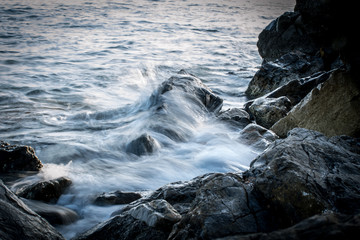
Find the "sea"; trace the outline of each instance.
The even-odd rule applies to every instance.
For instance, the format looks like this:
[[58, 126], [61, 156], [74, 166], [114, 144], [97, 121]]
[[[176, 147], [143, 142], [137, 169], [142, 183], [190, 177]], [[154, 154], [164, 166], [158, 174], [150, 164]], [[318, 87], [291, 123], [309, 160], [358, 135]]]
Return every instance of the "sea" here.
[[[256, 47], [259, 33], [273, 20], [286, 11], [293, 11], [295, 0], [0, 0], [0, 140], [14, 144], [31, 145], [44, 166], [39, 174], [19, 179], [12, 187], [64, 176], [69, 177], [73, 183], [57, 203], [77, 212], [81, 219], [71, 224], [55, 227], [68, 239], [109, 218], [113, 211], [118, 210], [121, 206], [97, 206], [93, 204], [93, 198], [104, 192], [119, 191], [136, 191], [144, 194], [172, 182], [189, 180], [200, 175], [213, 172], [240, 172], [246, 170], [259, 152], [242, 143], [238, 138], [241, 130], [219, 120], [213, 113], [201, 112], [192, 107], [191, 101], [183, 96], [168, 97], [166, 101], [171, 109], [164, 115], [155, 114], [151, 102], [151, 97], [162, 83], [181, 70], [196, 76], [217, 95], [224, 100], [222, 110], [242, 107], [247, 100], [244, 91], [262, 62]], [[145, 133], [153, 137], [159, 143], [159, 149], [151, 154], [140, 156], [125, 151], [128, 143]], [[155, 123], [161, 123], [165, 129], [174, 129], [179, 138], [172, 138], [156, 130]]]

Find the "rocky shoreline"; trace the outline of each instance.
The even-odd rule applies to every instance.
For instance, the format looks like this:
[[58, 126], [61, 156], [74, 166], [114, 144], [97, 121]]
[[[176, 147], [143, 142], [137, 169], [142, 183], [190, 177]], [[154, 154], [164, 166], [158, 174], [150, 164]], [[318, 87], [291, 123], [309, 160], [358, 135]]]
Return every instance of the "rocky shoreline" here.
[[[297, 0], [294, 12], [285, 13], [267, 26], [259, 36], [258, 46], [260, 55], [264, 60], [260, 69], [255, 75], [246, 90], [249, 100], [242, 109], [221, 110], [223, 100], [217, 96], [196, 77], [184, 71], [164, 82], [152, 96], [152, 102], [160, 114], [167, 107], [162, 101], [163, 94], [176, 89], [187, 94], [195, 106], [213, 114], [220, 120], [240, 129], [238, 141], [251, 146], [262, 153], [253, 160], [249, 169], [242, 173], [209, 173], [185, 182], [170, 183], [144, 197], [136, 193], [126, 193], [119, 191], [101, 194], [94, 200], [94, 204], [104, 205], [113, 204], [127, 204], [124, 208], [113, 213], [111, 218], [79, 235], [74, 239], [250, 239], [357, 239], [360, 229], [360, 96], [358, 37], [350, 27], [353, 7], [337, 1], [321, 1]], [[74, 211], [54, 205], [59, 197], [71, 184], [71, 179], [59, 178], [49, 181], [43, 181], [20, 188], [14, 193], [0, 180], [0, 239], [64, 239], [51, 224], [68, 224], [79, 218]], [[7, 176], [40, 171], [42, 164], [30, 146], [15, 146], [1, 141], [0, 152], [0, 177], [5, 181]], [[129, 143], [126, 150], [135, 155], [151, 154], [160, 147], [156, 139], [149, 135], [144, 134]], [[178, 137], [169, 129], [163, 129], [159, 126], [163, 134], [177, 141]]]

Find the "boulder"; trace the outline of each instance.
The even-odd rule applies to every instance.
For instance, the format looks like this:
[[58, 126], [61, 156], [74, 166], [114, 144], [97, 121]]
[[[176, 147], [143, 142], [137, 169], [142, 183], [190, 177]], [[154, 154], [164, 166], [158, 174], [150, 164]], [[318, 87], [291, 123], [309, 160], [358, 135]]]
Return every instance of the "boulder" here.
[[21, 200], [32, 210], [48, 221], [50, 224], [55, 225], [65, 225], [70, 224], [74, 222], [79, 219], [79, 218], [78, 214], [74, 211], [68, 208], [62, 206], [49, 204], [44, 203], [39, 201], [26, 199], [22, 198]]
[[102, 206], [108, 205], [127, 204], [128, 204], [142, 197], [141, 196], [139, 193], [131, 192], [113, 191], [115, 192], [103, 193], [96, 198], [94, 202], [94, 204]]
[[154, 138], [147, 134], [142, 134], [141, 136], [135, 139], [129, 143], [126, 147], [126, 152], [134, 154], [138, 156], [146, 155], [150, 154], [154, 152], [160, 148], [160, 145]]
[[[175, 90], [185, 93], [187, 98], [192, 101], [197, 105], [205, 108], [210, 112], [218, 113], [221, 109], [223, 103], [223, 99], [213, 93], [211, 89], [206, 86], [200, 79], [193, 75], [186, 72], [186, 71], [182, 70], [177, 75], [170, 78], [166, 81], [162, 83], [157, 92], [157, 94], [162, 95], [170, 91]], [[159, 96], [153, 95], [152, 98], [156, 98]]]
[[329, 138], [318, 132], [299, 128], [295, 128], [289, 132], [289, 136], [285, 139], [276, 140], [269, 148], [252, 162], [250, 170], [243, 174], [245, 178], [253, 182], [254, 189], [260, 198], [264, 200], [263, 205], [268, 206], [273, 218], [271, 222], [279, 228], [288, 227], [316, 214], [320, 214], [326, 211], [333, 211], [350, 215], [360, 213], [360, 140], [348, 137], [340, 136]]
[[237, 127], [243, 128], [247, 125], [251, 123], [249, 114], [244, 110], [239, 108], [232, 108], [225, 111], [219, 113], [218, 118], [224, 121], [228, 122], [233, 125]]
[[323, 68], [323, 63], [321, 58], [314, 56], [310, 56], [300, 52], [294, 51], [285, 54], [278, 59], [273, 61], [264, 61], [261, 66], [261, 67], [256, 73], [250, 82], [245, 92], [248, 97], [253, 98], [260, 97], [292, 81], [298, 81], [302, 78], [310, 76], [322, 70]]
[[50, 225], [47, 221], [38, 215], [28, 207], [13, 193], [3, 184], [0, 179], [0, 238], [6, 240], [20, 239], [39, 240], [64, 240], [60, 233], [57, 232], [54, 227]]
[[327, 136], [344, 135], [352, 136], [356, 137], [360, 136], [360, 113], [359, 109], [360, 103], [360, 90], [358, 82], [349, 72], [342, 70], [336, 70], [328, 80], [312, 90], [308, 95], [289, 112], [287, 116], [282, 119], [272, 126], [271, 130], [281, 137], [286, 137], [288, 131], [296, 127], [306, 128], [322, 132]]
[[264, 127], [268, 129], [279, 120], [284, 117], [285, 117], [288, 112], [291, 108], [291, 102], [287, 97], [283, 96], [278, 98], [259, 98], [253, 101], [251, 105], [247, 108], [250, 114], [255, 120], [257, 124]]
[[41, 181], [33, 184], [29, 186], [22, 187], [16, 190], [16, 194], [21, 197], [29, 199], [52, 203], [56, 203], [59, 198], [63, 193], [72, 183], [72, 182], [69, 178], [65, 177], [61, 177], [56, 179], [45, 181]]
[[255, 124], [248, 124], [240, 133], [239, 141], [245, 144], [254, 148], [259, 151], [264, 151], [271, 143], [275, 141], [278, 137], [275, 133], [259, 125]]
[[35, 154], [35, 152], [33, 148], [29, 146], [15, 145], [11, 145], [8, 143], [0, 141], [0, 173], [4, 173], [18, 171], [39, 171], [43, 166], [41, 162]]
[[302, 21], [302, 16], [297, 12], [286, 12], [275, 20], [274, 20], [259, 34], [259, 38], [257, 44], [259, 53], [261, 57], [267, 61], [273, 61], [290, 52], [297, 50], [308, 55], [314, 56], [319, 49], [319, 47], [307, 33], [304, 25]]
[[245, 235], [237, 235], [223, 238], [219, 238], [216, 240], [286, 240], [290, 239], [294, 240], [313, 239], [313, 240], [328, 239], [343, 239], [354, 240], [358, 239], [360, 232], [360, 215], [348, 215], [332, 213], [326, 213], [314, 216], [304, 220], [297, 224], [291, 227], [284, 229], [267, 233], [261, 233]]

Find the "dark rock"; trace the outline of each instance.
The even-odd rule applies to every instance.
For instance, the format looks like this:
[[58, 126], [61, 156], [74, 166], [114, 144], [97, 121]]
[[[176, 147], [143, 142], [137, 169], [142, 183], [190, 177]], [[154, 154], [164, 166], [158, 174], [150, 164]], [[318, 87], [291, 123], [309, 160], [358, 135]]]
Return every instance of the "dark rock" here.
[[220, 119], [224, 121], [226, 121], [238, 127], [240, 127], [242, 128], [251, 123], [249, 114], [244, 110], [242, 109], [236, 108], [232, 108], [220, 113], [218, 117]]
[[56, 205], [52, 205], [41, 202], [40, 201], [24, 199], [25, 198], [21, 199], [29, 208], [47, 220], [50, 224], [55, 225], [66, 225], [74, 222], [79, 219], [79, 218], [78, 214], [74, 211], [68, 208], [62, 206]]
[[142, 197], [141, 196], [139, 193], [129, 192], [113, 191], [115, 192], [105, 193], [104, 193], [99, 196], [95, 199], [94, 204], [102, 206], [107, 205], [127, 204], [128, 204]]
[[256, 124], [248, 124], [240, 133], [240, 135], [239, 140], [243, 143], [256, 149], [257, 150], [262, 151], [266, 149], [271, 143], [275, 141], [278, 137], [275, 133], [263, 127]]
[[226, 237], [217, 240], [286, 240], [290, 239], [294, 240], [313, 239], [311, 240], [330, 239], [341, 239], [354, 240], [358, 239], [360, 232], [360, 215], [348, 215], [329, 213], [324, 213], [326, 214], [316, 215], [304, 220], [297, 224], [291, 227], [284, 229], [268, 233], [261, 233], [246, 235], [241, 235]]
[[288, 113], [288, 115], [275, 124], [271, 129], [273, 131], [281, 137], [285, 137], [288, 131], [296, 127], [301, 127], [319, 131], [328, 136], [345, 135], [356, 137], [360, 137], [360, 113], [359, 109], [360, 103], [360, 88], [357, 80], [348, 72], [341, 70], [336, 70], [328, 80], [312, 90], [307, 96]]
[[222, 99], [213, 93], [211, 89], [204, 85], [201, 80], [194, 76], [183, 71], [181, 71], [178, 76], [174, 76], [167, 80], [168, 81], [163, 82], [158, 91], [162, 95], [169, 91], [175, 90], [179, 90], [187, 94], [186, 96], [196, 104], [204, 107], [210, 112], [218, 113], [222, 107], [223, 101]]
[[0, 238], [6, 240], [20, 239], [39, 240], [47, 240], [64, 239], [49, 223], [34, 212], [28, 207], [13, 193], [0, 181]]
[[278, 98], [259, 98], [253, 101], [249, 108], [249, 112], [254, 119], [255, 119], [256, 123], [268, 129], [279, 120], [284, 117], [285, 117], [288, 112], [291, 108], [291, 102], [287, 97], [283, 96]]
[[196, 197], [193, 202], [191, 210], [183, 216], [181, 221], [174, 226], [168, 239], [212, 239], [229, 235], [251, 233], [261, 231], [268, 231], [269, 227], [266, 210], [261, 206], [253, 193], [251, 185], [245, 183], [239, 175], [229, 173], [227, 174], [214, 174], [210, 175], [197, 192]]
[[41, 162], [37, 157], [33, 148], [29, 146], [11, 145], [8, 143], [1, 141], [0, 144], [0, 173], [4, 173], [18, 171], [39, 171], [43, 166]]
[[160, 148], [160, 145], [154, 138], [147, 134], [144, 134], [132, 141], [126, 146], [126, 152], [134, 154], [138, 156], [150, 154], [154, 152]]
[[122, 239], [123, 240], [166, 240], [169, 233], [157, 229], [149, 226], [144, 222], [140, 220], [134, 218], [130, 215], [118, 215], [98, 225], [84, 233], [75, 237], [74, 240], [97, 240], [101, 239], [114, 240]]
[[284, 85], [265, 95], [265, 97], [270, 98], [277, 98], [282, 96], [286, 96], [291, 102], [291, 105], [294, 106], [300, 102], [311, 90], [319, 84], [322, 83], [328, 79], [332, 71], [327, 71], [329, 72], [318, 72], [311, 76], [297, 80], [290, 81], [290, 82]]
[[322, 61], [319, 57], [306, 55], [300, 52], [291, 52], [284, 55], [278, 59], [272, 62], [263, 62], [262, 66], [256, 73], [253, 78], [250, 82], [246, 91], [245, 92], [248, 97], [253, 98], [262, 96], [290, 82], [295, 80], [299, 80], [304, 77], [307, 77], [323, 69], [323, 65]]
[[356, 214], [360, 212], [360, 143], [358, 139], [352, 139], [341, 137], [334, 137], [330, 139], [318, 132], [297, 128], [289, 132], [289, 136], [285, 139], [277, 140], [263, 153], [251, 163], [251, 169], [243, 175], [244, 177], [253, 182], [254, 189], [259, 195], [260, 199], [264, 199], [263, 205], [268, 206], [273, 218], [271, 222], [278, 225], [278, 228], [288, 227], [311, 216], [330, 210], [346, 214]]
[[59, 198], [63, 193], [72, 183], [72, 182], [69, 178], [65, 177], [61, 177], [59, 178], [47, 181], [42, 181], [32, 184], [33, 185], [23, 187], [17, 190], [16, 193], [18, 196], [29, 199], [52, 203], [56, 203]]
[[273, 21], [260, 33], [258, 42], [257, 44], [260, 56], [268, 61], [273, 61], [290, 52], [296, 50], [306, 54], [314, 56], [319, 49], [320, 48], [312, 39], [306, 32], [305, 26], [302, 21], [302, 17], [299, 13], [295, 12], [286, 12], [275, 20]]

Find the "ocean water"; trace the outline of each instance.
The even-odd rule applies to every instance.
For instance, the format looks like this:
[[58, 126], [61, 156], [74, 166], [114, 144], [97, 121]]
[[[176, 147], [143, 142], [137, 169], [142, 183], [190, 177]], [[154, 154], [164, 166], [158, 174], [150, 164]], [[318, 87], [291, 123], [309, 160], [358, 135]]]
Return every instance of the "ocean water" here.
[[[96, 194], [117, 190], [128, 191], [150, 191], [170, 182], [189, 179], [208, 172], [244, 171], [258, 153], [237, 140], [240, 130], [217, 120], [213, 114], [198, 109], [182, 94], [169, 95], [165, 100], [169, 110], [161, 115], [154, 113], [151, 103], [151, 95], [155, 93], [160, 84], [182, 69], [198, 77], [219, 96], [224, 99], [223, 110], [234, 107], [242, 107], [246, 100], [244, 90], [261, 63], [256, 44], [258, 35], [267, 24], [285, 11], [292, 11], [296, 0], [181, 0], [131, 0], [127, 1], [105, 0], [0, 0], [0, 139], [11, 143], [32, 145], [45, 168], [37, 175], [20, 180], [14, 187], [41, 179], [51, 179], [66, 175], [74, 182], [68, 191], [57, 203], [75, 210], [82, 218], [71, 225], [56, 227], [67, 239], [109, 217], [120, 206], [106, 207], [93, 206], [92, 201]], [[159, 142], [159, 150], [152, 154], [140, 157], [126, 152], [126, 144], [144, 133], [149, 134]], [[155, 128], [160, 125], [174, 131], [179, 138], [172, 138]]]

